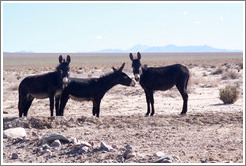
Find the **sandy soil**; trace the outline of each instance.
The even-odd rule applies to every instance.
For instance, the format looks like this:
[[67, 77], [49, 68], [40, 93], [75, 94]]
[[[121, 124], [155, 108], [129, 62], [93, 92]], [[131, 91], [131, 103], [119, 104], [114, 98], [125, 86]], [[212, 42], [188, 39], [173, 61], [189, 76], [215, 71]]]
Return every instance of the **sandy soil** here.
[[[82, 102], [74, 101], [70, 99], [67, 104], [63, 117], [50, 118], [49, 103], [48, 99], [39, 100], [35, 99], [32, 104], [27, 119], [18, 119], [18, 86], [21, 80], [27, 76], [54, 70], [50, 67], [35, 67], [31, 68], [11, 66], [5, 66], [3, 73], [3, 125], [4, 129], [18, 126], [25, 127], [27, 134], [27, 139], [18, 141], [7, 139], [3, 139], [3, 150], [2, 154], [4, 163], [41, 163], [46, 162], [51, 163], [55, 162], [62, 163], [84, 163], [91, 162], [95, 163], [112, 162], [122, 162], [119, 158], [124, 152], [123, 148], [127, 145], [131, 146], [136, 154], [135, 157], [123, 160], [127, 163], [135, 162], [140, 163], [156, 162], [159, 159], [153, 154], [157, 152], [162, 152], [166, 155], [171, 155], [180, 158], [172, 162], [193, 163], [209, 162], [224, 163], [243, 163], [243, 70], [238, 71], [236, 79], [225, 78], [225, 74], [230, 71], [234, 70], [238, 67], [236, 63], [226, 67], [228, 69], [222, 74], [215, 75], [211, 74], [220, 66], [208, 65], [189, 65], [188, 67], [191, 73], [191, 78], [189, 84], [189, 90], [188, 111], [186, 116], [180, 116], [183, 102], [181, 97], [175, 86], [170, 90], [163, 92], [159, 91], [154, 94], [156, 114], [152, 117], [144, 117], [146, 110], [146, 103], [143, 89], [138, 84], [134, 87], [127, 87], [118, 85], [109, 90], [102, 100], [100, 118], [96, 118], [92, 117], [92, 102]], [[62, 144], [62, 146], [55, 148], [51, 148], [52, 155], [43, 154], [36, 151], [41, 145], [42, 138], [46, 135], [54, 132], [59, 133], [67, 137], [74, 137], [79, 140], [93, 143], [93, 147], [86, 152], [80, 154], [76, 153], [68, 153], [73, 150], [74, 146], [70, 144]], [[227, 84], [237, 85], [240, 92], [238, 100], [233, 104], [225, 105], [219, 98], [219, 89], [224, 88]], [[107, 67], [101, 68], [81, 68], [72, 69], [71, 76], [76, 77], [86, 77], [90, 76], [95, 77], [108, 73], [111, 69]], [[113, 152], [98, 151], [101, 140], [115, 148]], [[129, 67], [130, 61], [124, 70], [131, 78], [133, 76]], [[12, 153], [17, 153], [19, 157], [16, 160], [11, 158]], [[39, 137], [35, 137], [33, 133], [37, 133]]]

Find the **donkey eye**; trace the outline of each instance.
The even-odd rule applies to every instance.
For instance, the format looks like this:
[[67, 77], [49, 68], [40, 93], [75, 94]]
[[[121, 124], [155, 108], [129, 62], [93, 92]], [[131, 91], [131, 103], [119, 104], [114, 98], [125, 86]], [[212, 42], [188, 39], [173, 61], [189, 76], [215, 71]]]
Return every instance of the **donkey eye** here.
[[125, 76], [124, 75], [124, 79], [127, 79], [129, 77]]

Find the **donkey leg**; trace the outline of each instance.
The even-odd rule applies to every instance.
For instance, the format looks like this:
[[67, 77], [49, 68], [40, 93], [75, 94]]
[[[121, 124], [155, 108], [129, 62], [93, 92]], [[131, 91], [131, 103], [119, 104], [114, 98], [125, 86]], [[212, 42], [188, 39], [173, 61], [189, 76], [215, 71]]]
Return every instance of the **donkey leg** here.
[[185, 85], [183, 84], [182, 86], [178, 85], [176, 85], [183, 99], [183, 106], [181, 114], [186, 114], [187, 110], [187, 106], [188, 98], [187, 90], [185, 89]]
[[148, 116], [150, 112], [150, 101], [149, 94], [148, 90], [144, 90], [145, 92], [147, 105], [147, 112], [145, 116]]
[[96, 100], [95, 107], [96, 115], [99, 119], [100, 109], [100, 105], [101, 99], [97, 101]]
[[24, 112], [24, 116], [27, 116], [28, 111], [31, 105], [33, 100], [35, 99], [33, 98], [29, 99], [26, 103], [25, 108], [23, 114]]
[[60, 95], [56, 97], [55, 100], [55, 106], [56, 112], [56, 116], [59, 116], [59, 112], [60, 100], [61, 96]]
[[49, 97], [50, 103], [50, 107], [51, 117], [53, 117], [54, 103], [54, 95], [50, 95]]
[[68, 93], [65, 91], [63, 91], [63, 92], [60, 99], [60, 105], [59, 112], [59, 116], [63, 116], [64, 112], [64, 109], [69, 98], [69, 93]]
[[153, 91], [150, 91], [149, 96], [150, 97], [150, 101], [152, 109], [151, 116], [153, 116], [155, 112], [154, 107], [154, 100]]
[[26, 102], [27, 99], [25, 97], [21, 96], [19, 96], [18, 108], [19, 110], [19, 118], [20, 116], [21, 118], [24, 113]]
[[93, 101], [93, 107], [92, 112], [93, 116], [95, 116], [97, 112], [96, 107], [96, 103], [97, 102]]

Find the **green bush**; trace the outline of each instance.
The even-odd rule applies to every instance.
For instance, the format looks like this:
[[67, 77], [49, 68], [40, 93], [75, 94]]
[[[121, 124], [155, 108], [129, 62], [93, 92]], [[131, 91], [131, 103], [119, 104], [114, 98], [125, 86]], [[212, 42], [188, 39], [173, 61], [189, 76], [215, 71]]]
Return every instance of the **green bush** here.
[[239, 91], [236, 89], [239, 89], [235, 86], [233, 86], [227, 85], [224, 89], [220, 89], [220, 101], [221, 99], [224, 103], [225, 104], [231, 104], [237, 101], [239, 97]]

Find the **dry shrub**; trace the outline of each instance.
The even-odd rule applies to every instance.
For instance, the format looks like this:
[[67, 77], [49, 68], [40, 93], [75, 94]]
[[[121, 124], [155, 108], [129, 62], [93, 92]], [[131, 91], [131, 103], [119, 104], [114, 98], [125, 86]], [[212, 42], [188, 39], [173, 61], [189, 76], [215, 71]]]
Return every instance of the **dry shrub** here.
[[227, 72], [223, 74], [222, 79], [223, 80], [234, 79], [238, 79], [240, 77], [240, 73], [239, 75], [238, 71], [232, 70], [228, 70]]
[[218, 75], [221, 74], [225, 72], [225, 68], [221, 66], [219, 67], [215, 70], [215, 71], [210, 74], [214, 75]]
[[242, 68], [243, 70], [243, 63], [239, 63], [238, 65], [237, 63], [236, 70], [238, 70], [238, 73]]
[[217, 67], [214, 65], [211, 66], [212, 69]]
[[202, 79], [201, 80], [200, 87], [205, 88], [213, 88], [218, 87], [218, 81], [219, 83], [218, 79], [204, 78]]
[[200, 82], [200, 78], [192, 71], [190, 71], [189, 85], [198, 85]]
[[241, 68], [239, 69], [243, 69], [243, 63], [239, 63], [238, 66]]
[[235, 86], [227, 85], [224, 89], [220, 89], [220, 101], [221, 99], [224, 103], [225, 104], [231, 104], [237, 101], [239, 97], [239, 91], [236, 89], [239, 89]]
[[15, 91], [17, 91], [19, 88], [19, 84], [15, 83], [15, 84], [11, 86], [10, 90]]

